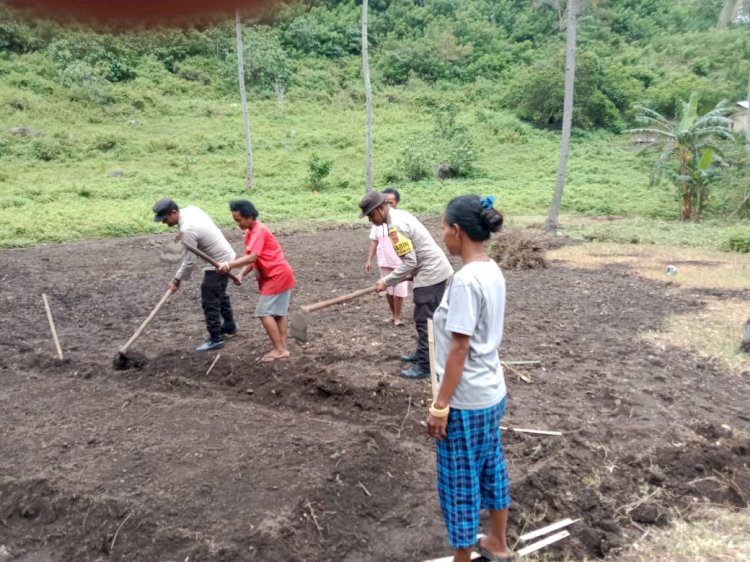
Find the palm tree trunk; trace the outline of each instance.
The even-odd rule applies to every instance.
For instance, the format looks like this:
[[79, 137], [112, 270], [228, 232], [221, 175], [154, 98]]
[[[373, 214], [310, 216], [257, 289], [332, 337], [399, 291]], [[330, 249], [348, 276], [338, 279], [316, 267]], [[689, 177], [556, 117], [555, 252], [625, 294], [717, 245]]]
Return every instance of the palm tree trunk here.
[[692, 207], [691, 196], [689, 188], [685, 182], [680, 185], [681, 199], [682, 197], [681, 206], [681, 219], [686, 222], [691, 220], [692, 211]]
[[558, 228], [558, 222], [566, 177], [570, 138], [572, 123], [575, 70], [576, 42], [577, 0], [568, 0], [568, 13], [566, 43], [566, 61], [564, 87], [564, 100], [561, 147], [557, 175], [555, 192], [548, 216], [542, 227], [546, 231], [555, 232]]
[[246, 151], [246, 187], [248, 191], [252, 190], [253, 184], [252, 151], [251, 143], [249, 113], [247, 105], [247, 100], [245, 86], [244, 57], [244, 48], [242, 36], [242, 28], [240, 19], [239, 8], [235, 12], [235, 22], [236, 42], [238, 73], [242, 109], [244, 124], [244, 131]]
[[725, 29], [735, 16], [737, 10], [739, 6], [740, 0], [724, 0], [724, 4], [720, 14], [719, 19], [717, 25], [717, 30]]
[[746, 352], [750, 352], [750, 315], [744, 324], [743, 331], [743, 337], [742, 342], [740, 347], [741, 351]]
[[368, 0], [362, 0], [362, 28], [361, 32], [363, 69], [366, 109], [366, 192], [370, 192], [373, 188], [372, 167], [372, 97], [369, 68], [368, 41]]

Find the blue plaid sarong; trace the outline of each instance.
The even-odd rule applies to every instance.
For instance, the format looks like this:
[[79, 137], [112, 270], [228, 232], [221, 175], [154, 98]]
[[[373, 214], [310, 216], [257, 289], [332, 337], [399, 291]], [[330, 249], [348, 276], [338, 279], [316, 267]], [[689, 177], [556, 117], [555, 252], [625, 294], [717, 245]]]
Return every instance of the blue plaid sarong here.
[[448, 531], [450, 545], [454, 549], [468, 548], [476, 544], [480, 509], [501, 510], [510, 507], [510, 498], [506, 462], [503, 452], [499, 424], [506, 408], [506, 398], [496, 405], [482, 410], [465, 410], [451, 409], [448, 421], [446, 438], [436, 442], [438, 487], [439, 498], [444, 520]]

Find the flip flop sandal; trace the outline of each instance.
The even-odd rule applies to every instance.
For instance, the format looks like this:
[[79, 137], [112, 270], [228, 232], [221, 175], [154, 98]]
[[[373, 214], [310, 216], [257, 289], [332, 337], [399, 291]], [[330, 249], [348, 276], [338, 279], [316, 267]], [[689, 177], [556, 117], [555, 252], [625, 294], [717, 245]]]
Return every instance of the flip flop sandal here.
[[481, 546], [481, 541], [478, 541], [474, 547], [474, 550], [480, 554], [484, 560], [491, 562], [516, 562], [516, 555], [511, 551], [508, 556], [499, 556], [485, 548]]

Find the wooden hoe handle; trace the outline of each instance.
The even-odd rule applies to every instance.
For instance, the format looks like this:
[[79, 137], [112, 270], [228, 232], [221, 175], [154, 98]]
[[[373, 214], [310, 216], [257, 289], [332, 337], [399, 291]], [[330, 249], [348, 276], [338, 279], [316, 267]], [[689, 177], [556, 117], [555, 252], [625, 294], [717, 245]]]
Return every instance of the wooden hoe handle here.
[[[192, 253], [203, 259], [215, 268], [218, 269], [220, 264], [215, 260], [208, 255], [197, 248], [186, 243], [187, 242], [182, 241], [182, 244]], [[232, 281], [238, 285], [242, 284], [240, 281], [231, 271], [226, 274]]]
[[364, 295], [375, 292], [377, 286], [372, 286], [347, 294], [324, 301], [301, 307], [302, 311], [306, 313], [315, 311], [324, 308], [349, 301]]
[[171, 289], [167, 289], [167, 290], [155, 307], [124, 346], [119, 350], [122, 355], [125, 355], [134, 342], [139, 338], [148, 325], [153, 319], [172, 293]]

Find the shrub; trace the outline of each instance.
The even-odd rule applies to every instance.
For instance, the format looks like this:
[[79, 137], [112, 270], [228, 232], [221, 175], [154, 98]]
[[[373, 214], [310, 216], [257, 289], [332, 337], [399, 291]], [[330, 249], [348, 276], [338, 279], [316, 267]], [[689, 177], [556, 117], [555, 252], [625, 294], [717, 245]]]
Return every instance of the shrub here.
[[199, 56], [197, 57], [191, 57], [178, 62], [174, 66], [174, 73], [179, 77], [186, 80], [206, 84], [211, 84], [212, 78], [216, 73], [216, 60], [213, 58]]
[[434, 147], [435, 174], [440, 179], [446, 179], [458, 177], [470, 177], [478, 173], [475, 164], [481, 152], [467, 128], [456, 123], [456, 119], [458, 111], [456, 106], [451, 103], [442, 107], [434, 113], [434, 119], [432, 137], [432, 143]]
[[417, 42], [410, 40], [391, 41], [383, 47], [383, 55], [378, 58], [378, 68], [387, 84], [404, 84], [412, 73], [424, 80], [432, 82], [443, 79], [455, 79], [464, 80], [470, 78], [467, 72], [468, 64], [472, 57], [473, 49], [472, 45], [460, 45], [451, 31], [436, 28], [429, 31], [422, 41]]
[[[287, 56], [279, 41], [277, 32], [269, 28], [263, 27], [254, 27], [246, 30], [244, 41], [245, 50], [244, 55], [245, 75], [246, 81], [272, 90], [277, 83], [285, 84], [288, 79]], [[236, 59], [234, 59], [234, 68], [236, 68]]]
[[481, 153], [481, 149], [475, 145], [473, 138], [467, 132], [463, 132], [450, 139], [436, 142], [436, 163], [434, 167], [437, 179], [446, 179], [462, 177], [474, 177], [478, 172], [475, 163]]
[[[419, 181], [427, 178], [431, 176], [432, 172], [430, 164], [430, 156], [423, 150], [412, 145], [407, 145], [401, 152], [400, 156], [397, 162], [397, 169], [404, 175], [406, 179], [413, 181]], [[398, 171], [390, 177], [399, 178]]]
[[750, 235], [737, 235], [731, 236], [728, 240], [728, 246], [731, 251], [742, 253], [750, 253]]
[[94, 141], [94, 148], [101, 152], [107, 152], [112, 150], [122, 143], [122, 138], [112, 134], [101, 134], [96, 137]]
[[329, 176], [332, 165], [332, 161], [328, 160], [324, 160], [319, 157], [317, 153], [313, 153], [308, 160], [309, 173], [306, 184], [306, 187], [312, 190], [319, 191], [327, 187], [326, 178]]
[[306, 14], [294, 18], [284, 31], [282, 39], [285, 47], [295, 50], [305, 54], [314, 54], [320, 49], [319, 30], [315, 20]]
[[35, 35], [28, 24], [15, 21], [7, 11], [3, 9], [0, 13], [0, 52], [5, 51], [18, 53], [22, 53], [34, 50], [40, 47], [40, 40]]
[[31, 147], [32, 154], [37, 160], [48, 161], [65, 159], [73, 157], [74, 151], [74, 146], [72, 140], [66, 135], [62, 133], [58, 133], [49, 138], [42, 138], [36, 139], [32, 142]]
[[51, 58], [62, 73], [69, 67], [77, 63], [82, 63], [96, 70], [100, 77], [110, 82], [118, 82], [130, 80], [136, 76], [134, 58], [134, 53], [124, 49], [121, 45], [110, 37], [89, 33], [81, 33], [69, 38], [59, 39], [50, 44], [47, 49]]
[[[522, 71], [511, 86], [506, 103], [509, 108], [513, 108], [518, 116], [539, 126], [560, 125], [562, 121], [564, 74], [564, 51], [559, 47], [552, 55], [541, 60], [532, 67], [527, 68]], [[590, 129], [596, 127], [615, 129], [619, 128], [619, 113], [616, 106], [606, 95], [604, 85], [604, 71], [596, 53], [583, 51], [577, 56], [576, 65], [573, 124], [581, 128]]]
[[527, 137], [530, 131], [530, 127], [511, 114], [505, 113], [501, 113], [491, 117], [477, 115], [477, 121], [485, 123], [488, 128], [500, 143], [520, 143], [527, 142]]
[[89, 102], [99, 106], [107, 105], [113, 102], [114, 98], [111, 93], [108, 82], [101, 75], [100, 69], [95, 68], [83, 61], [76, 61], [67, 66], [60, 72], [59, 79], [60, 83], [68, 88], [68, 95], [71, 100]]

